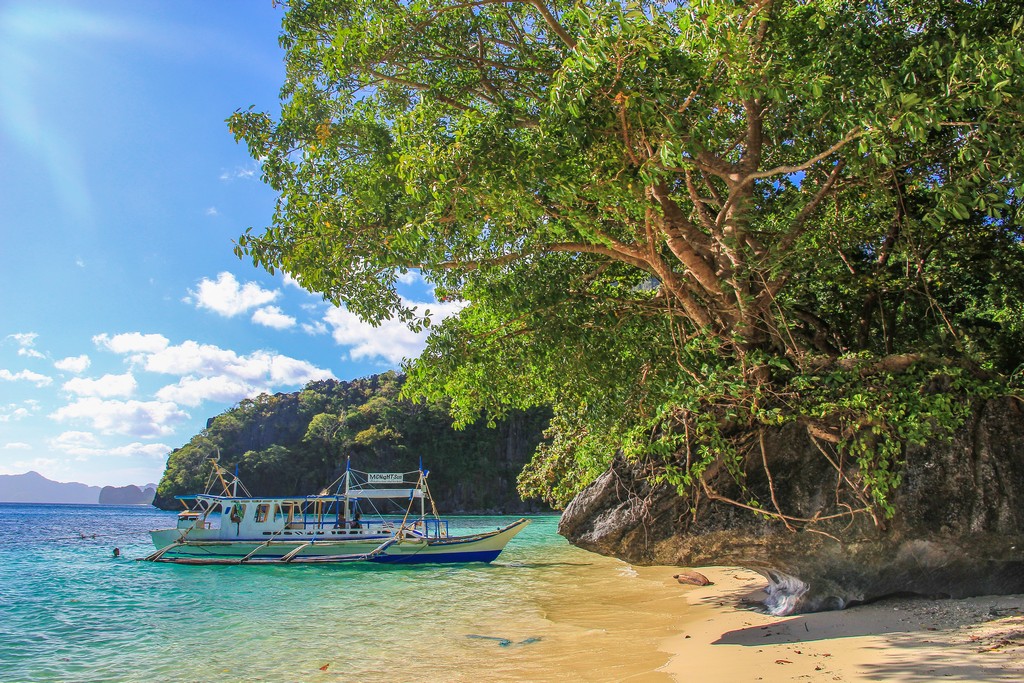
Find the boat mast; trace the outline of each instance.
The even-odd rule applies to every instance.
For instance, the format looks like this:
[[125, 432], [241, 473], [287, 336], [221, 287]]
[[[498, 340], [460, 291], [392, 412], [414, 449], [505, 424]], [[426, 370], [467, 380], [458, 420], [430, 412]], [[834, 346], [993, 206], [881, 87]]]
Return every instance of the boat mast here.
[[[222, 494], [227, 495], [229, 492], [229, 486], [223, 475], [225, 471], [219, 464], [219, 448], [218, 451], [218, 459], [209, 459], [214, 468], [214, 473], [221, 483], [222, 489]], [[206, 492], [209, 493], [212, 489], [213, 482], [211, 477], [208, 483]]]
[[346, 466], [344, 486], [344, 518], [348, 524], [350, 522], [350, 502], [349, 498], [350, 480], [350, 456], [346, 456]]

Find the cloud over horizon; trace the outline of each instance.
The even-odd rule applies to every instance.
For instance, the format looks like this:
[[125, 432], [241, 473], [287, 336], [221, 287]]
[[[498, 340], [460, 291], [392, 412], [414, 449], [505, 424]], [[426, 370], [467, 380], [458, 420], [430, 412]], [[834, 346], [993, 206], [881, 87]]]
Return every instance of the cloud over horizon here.
[[95, 435], [89, 432], [77, 431], [68, 431], [61, 434], [49, 441], [50, 447], [70, 455], [82, 457], [108, 456], [121, 457], [128, 457], [141, 456], [149, 458], [160, 458], [166, 456], [173, 448], [165, 444], [159, 443], [146, 443], [136, 442], [114, 447], [105, 447]]

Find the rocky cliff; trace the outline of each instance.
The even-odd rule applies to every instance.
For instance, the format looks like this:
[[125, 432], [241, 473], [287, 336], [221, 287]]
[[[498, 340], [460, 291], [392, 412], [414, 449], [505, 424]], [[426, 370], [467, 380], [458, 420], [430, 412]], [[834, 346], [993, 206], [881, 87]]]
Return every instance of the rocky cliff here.
[[[902, 483], [895, 496], [895, 516], [879, 524], [868, 515], [850, 515], [808, 526], [809, 530], [793, 531], [780, 522], [724, 502], [681, 497], [674, 488], [652, 482], [652, 470], [619, 459], [567, 507], [558, 530], [573, 543], [586, 549], [640, 564], [709, 565], [740, 565], [760, 571], [769, 581], [766, 608], [777, 615], [840, 608], [895, 594], [959, 597], [1024, 591], [1024, 404], [1015, 397], [976, 403], [966, 424], [949, 440], [905, 448]], [[792, 424], [765, 433], [766, 467], [748, 465], [745, 486], [763, 498], [775, 493], [788, 515], [809, 519], [835, 504], [839, 472], [821, 453], [803, 427]], [[719, 492], [726, 498], [743, 499], [742, 492], [736, 488]], [[770, 480], [765, 471], [781, 473]]]
[[104, 486], [99, 492], [98, 503], [102, 505], [147, 505], [152, 504], [156, 490], [155, 484], [144, 488], [133, 485], [121, 486], [123, 487]]

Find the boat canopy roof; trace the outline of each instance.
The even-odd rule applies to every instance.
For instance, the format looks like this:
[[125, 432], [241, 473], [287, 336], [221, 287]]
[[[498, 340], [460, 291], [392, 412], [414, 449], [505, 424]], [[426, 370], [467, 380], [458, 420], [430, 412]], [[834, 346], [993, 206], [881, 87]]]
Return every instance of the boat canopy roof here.
[[418, 487], [406, 488], [368, 489], [361, 490], [353, 489], [346, 494], [317, 495], [274, 497], [235, 497], [206, 494], [195, 494], [174, 496], [177, 500], [186, 501], [231, 502], [254, 502], [258, 501], [273, 502], [304, 502], [313, 501], [329, 502], [363, 499], [418, 499], [424, 497], [424, 491]]
[[[216, 480], [220, 481], [223, 495], [215, 495], [210, 492], [175, 496], [177, 500], [185, 502], [226, 503], [243, 502], [282, 502], [301, 503], [310, 502], [331, 503], [364, 499], [393, 499], [398, 500], [429, 499], [426, 482], [429, 471], [421, 469], [410, 472], [367, 473], [346, 468], [345, 473], [318, 494], [290, 496], [252, 496], [241, 483], [236, 473], [231, 473], [213, 461], [214, 471], [208, 483], [207, 492]], [[245, 495], [239, 497], [239, 487]], [[415, 482], [409, 480], [415, 475]]]

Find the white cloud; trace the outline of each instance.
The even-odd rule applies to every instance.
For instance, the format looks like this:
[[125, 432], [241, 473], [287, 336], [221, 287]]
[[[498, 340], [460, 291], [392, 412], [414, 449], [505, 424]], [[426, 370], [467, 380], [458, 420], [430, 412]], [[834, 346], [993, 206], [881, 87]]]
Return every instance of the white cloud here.
[[312, 336], [316, 336], [328, 333], [328, 327], [321, 321], [316, 321], [312, 323], [303, 323], [301, 326], [304, 332]]
[[103, 398], [122, 397], [127, 397], [132, 395], [137, 387], [137, 383], [131, 372], [118, 375], [107, 374], [98, 379], [76, 378], [71, 379], [63, 385], [63, 390], [83, 396], [94, 396]]
[[38, 335], [37, 333], [14, 333], [7, 335], [7, 339], [12, 339], [19, 347], [17, 352], [18, 356], [36, 358], [45, 358], [44, 354], [32, 348]]
[[112, 337], [106, 334], [95, 335], [92, 340], [97, 347], [104, 348], [119, 354], [134, 353], [152, 353], [160, 351], [168, 347], [170, 341], [161, 334], [144, 334], [136, 332], [119, 334]]
[[281, 355], [274, 355], [263, 353], [252, 354], [251, 360], [258, 364], [266, 364], [269, 379], [275, 385], [292, 385], [305, 384], [313, 380], [335, 379], [333, 375], [329, 370], [321, 369], [308, 362]]
[[224, 376], [208, 377], [191, 377], [183, 377], [177, 384], [165, 386], [155, 394], [158, 399], [194, 407], [207, 400], [228, 403], [234, 403], [244, 398], [253, 396], [263, 393], [264, 389], [250, 383]]
[[49, 440], [49, 445], [55, 449], [74, 454], [78, 454], [84, 449], [97, 449], [100, 445], [100, 441], [95, 435], [90, 432], [78, 431], [67, 431]]
[[30, 444], [22, 442], [9, 442], [3, 445], [3, 450], [31, 450]]
[[399, 273], [397, 278], [398, 282], [406, 285], [410, 285], [422, 280], [420, 272], [416, 270], [411, 270], [404, 273]]
[[[207, 400], [230, 403], [265, 392], [272, 392], [280, 387], [301, 385], [314, 380], [335, 378], [333, 373], [305, 361], [265, 351], [244, 355], [216, 346], [188, 340], [178, 345], [168, 346], [153, 353], [136, 355], [132, 358], [147, 372], [179, 376], [180, 380], [159, 390], [154, 397], [159, 401], [195, 407]], [[67, 389], [93, 387], [83, 380], [80, 384], [70, 379]]]
[[256, 176], [256, 169], [252, 167], [236, 167], [235, 169], [222, 171], [219, 177], [220, 180], [226, 181], [236, 179], [250, 179]]
[[23, 370], [16, 373], [13, 373], [6, 369], [0, 369], [0, 379], [10, 381], [28, 381], [34, 383], [38, 387], [46, 386], [52, 383], [52, 378], [27, 370]]
[[10, 412], [0, 412], [0, 422], [8, 422], [22, 419], [29, 416], [31, 413], [26, 409], [12, 405], [4, 410], [10, 410]]
[[48, 442], [50, 447], [68, 454], [78, 456], [103, 456], [126, 457], [140, 456], [161, 458], [167, 455], [173, 448], [161, 443], [146, 443], [136, 442], [114, 447], [104, 447], [97, 437], [90, 432], [70, 431], [63, 433]]
[[153, 458], [165, 458], [174, 448], [162, 443], [150, 443], [132, 442], [132, 443], [108, 449], [104, 452], [113, 456], [123, 457], [142, 456]]
[[14, 333], [7, 336], [13, 340], [22, 348], [33, 346], [36, 338], [38, 337], [38, 333]]
[[29, 471], [34, 471], [44, 474], [42, 475], [52, 479], [58, 476], [52, 473], [66, 463], [54, 458], [44, 458], [40, 457], [29, 460], [21, 460], [8, 463], [6, 466], [0, 465], [0, 474], [22, 474]]
[[284, 314], [280, 307], [268, 306], [256, 310], [252, 317], [252, 322], [276, 329], [287, 329], [295, 326], [297, 321], [294, 317]]
[[142, 437], [166, 436], [172, 434], [174, 430], [173, 424], [188, 418], [188, 414], [179, 409], [175, 403], [164, 401], [131, 401], [104, 400], [94, 397], [80, 399], [53, 412], [49, 417], [60, 422], [69, 421], [82, 421], [91, 423], [92, 427], [104, 434], [118, 434]]
[[185, 375], [197, 373], [204, 375], [212, 375], [221, 373], [239, 358], [233, 351], [222, 349], [214, 345], [200, 344], [190, 339], [179, 345], [171, 346], [145, 357], [144, 366], [147, 371], [175, 375]]
[[204, 345], [190, 340], [146, 357], [145, 370], [166, 374], [186, 376], [213, 377], [223, 376], [249, 383], [269, 386], [276, 383], [297, 384], [319, 379], [334, 378], [329, 370], [319, 368], [305, 361], [263, 351], [258, 351], [248, 355], [243, 355], [212, 345]]
[[219, 215], [219, 212], [216, 207], [210, 206], [205, 211], [205, 215], [212, 217]]
[[[178, 377], [177, 383], [165, 386], [155, 393], [154, 402], [145, 405], [185, 406], [196, 407], [206, 400], [228, 403], [278, 390], [284, 386], [299, 386], [314, 380], [335, 379], [332, 372], [305, 361], [266, 351], [258, 351], [245, 355], [213, 345], [190, 340], [170, 346], [165, 338], [159, 337], [159, 343], [148, 344], [155, 350], [148, 352], [138, 352], [147, 336], [135, 334], [110, 338], [105, 335], [95, 338], [98, 345], [117, 349], [130, 356], [136, 373], [143, 371]], [[120, 375], [108, 375], [98, 380], [74, 378], [65, 383], [64, 388], [84, 396], [103, 398], [127, 395], [137, 387], [131, 372]], [[114, 409], [116, 402], [86, 404], [80, 401], [54, 413], [54, 419], [94, 419], [101, 429], [115, 431], [111, 424], [98, 421]], [[141, 435], [164, 434], [167, 430], [149, 425], [140, 418], [143, 427], [131, 428]], [[173, 417], [177, 415], [173, 410], [167, 413]], [[140, 402], [129, 402], [137, 406]]]
[[[404, 358], [416, 358], [423, 350], [428, 331], [413, 332], [397, 319], [387, 320], [376, 328], [358, 319], [354, 314], [343, 308], [333, 308], [327, 311], [324, 320], [331, 329], [332, 336], [336, 343], [349, 348], [348, 354], [353, 360], [378, 358], [393, 364], [399, 364]], [[417, 309], [430, 309], [434, 323], [456, 314], [466, 305], [461, 302], [454, 302], [427, 304], [405, 301], [405, 303]]]
[[222, 374], [200, 377], [192, 375], [184, 377], [176, 384], [165, 386], [156, 393], [158, 399], [190, 406], [197, 406], [207, 400], [230, 403], [273, 391], [275, 387], [283, 385], [301, 385], [313, 380], [333, 378], [333, 373], [318, 368], [309, 363], [284, 356], [259, 352], [250, 356], [238, 358], [236, 362], [224, 367]]
[[208, 309], [226, 317], [231, 317], [265, 305], [277, 299], [280, 293], [278, 290], [266, 290], [254, 281], [241, 285], [230, 272], [221, 272], [215, 281], [205, 278], [199, 282], [197, 290], [189, 292], [196, 300], [196, 307]]
[[84, 372], [91, 364], [90, 358], [86, 355], [82, 355], [74, 357], [68, 357], [54, 362], [54, 368], [67, 372], [78, 373]]

